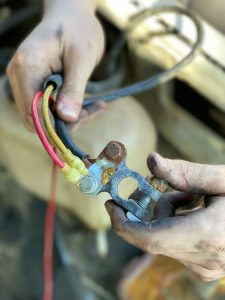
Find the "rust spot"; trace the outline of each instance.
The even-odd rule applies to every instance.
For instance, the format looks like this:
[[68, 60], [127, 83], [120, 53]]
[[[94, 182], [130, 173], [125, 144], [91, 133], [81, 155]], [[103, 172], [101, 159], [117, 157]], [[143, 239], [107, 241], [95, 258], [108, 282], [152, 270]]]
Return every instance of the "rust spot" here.
[[104, 159], [104, 158], [111, 162], [116, 163], [114, 164], [118, 165], [124, 160], [125, 160], [127, 153], [124, 145], [123, 144], [118, 142], [113, 141], [109, 143], [100, 154], [99, 157], [100, 159]]
[[86, 168], [88, 168], [97, 160], [91, 159], [88, 157], [84, 157], [86, 158], [82, 158], [84, 159], [82, 160]]
[[122, 150], [123, 150], [120, 144], [119, 144], [115, 142], [111, 142], [111, 143], [106, 146], [108, 147], [106, 147], [104, 152], [106, 156], [107, 157], [111, 159], [118, 159], [122, 154]]
[[160, 179], [154, 176], [150, 176], [152, 177], [148, 178], [149, 183], [156, 189], [161, 192], [162, 192], [162, 193], [166, 191], [168, 187], [168, 185], [165, 180]]
[[102, 181], [103, 185], [107, 184], [110, 180], [110, 179], [115, 172], [115, 169], [113, 168], [109, 168], [105, 170], [104, 171], [102, 175]]

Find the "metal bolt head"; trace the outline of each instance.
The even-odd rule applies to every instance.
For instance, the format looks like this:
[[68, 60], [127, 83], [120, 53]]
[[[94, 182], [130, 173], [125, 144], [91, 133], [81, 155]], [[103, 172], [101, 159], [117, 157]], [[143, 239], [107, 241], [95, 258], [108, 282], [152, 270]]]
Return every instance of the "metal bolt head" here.
[[79, 187], [81, 191], [82, 192], [86, 194], [92, 195], [96, 195], [100, 190], [102, 186], [98, 179], [94, 176], [95, 175], [90, 174], [86, 176], [85, 176], [81, 179], [79, 183]]
[[113, 142], [109, 143], [106, 147], [105, 151], [105, 155], [109, 158], [114, 159], [118, 159], [122, 154], [123, 153], [122, 148], [120, 144], [116, 142]]
[[114, 163], [116, 165], [120, 164], [123, 160], [125, 160], [127, 153], [124, 145], [121, 143], [114, 141], [113, 141], [109, 143], [101, 153], [99, 156], [99, 158], [104, 158], [109, 161]]

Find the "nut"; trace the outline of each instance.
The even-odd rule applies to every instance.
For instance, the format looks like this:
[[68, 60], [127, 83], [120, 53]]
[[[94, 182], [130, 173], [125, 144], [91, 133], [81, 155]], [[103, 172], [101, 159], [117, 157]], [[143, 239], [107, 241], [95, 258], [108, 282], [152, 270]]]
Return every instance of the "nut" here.
[[126, 158], [126, 151], [125, 146], [121, 143], [114, 141], [113, 141], [108, 144], [99, 156], [99, 158], [105, 158], [109, 161], [114, 163], [118, 165], [119, 164]]
[[97, 178], [94, 175], [90, 174], [85, 176], [80, 180], [79, 187], [81, 191], [82, 192], [86, 194], [92, 195], [96, 195], [100, 190], [102, 186], [99, 182]]
[[110, 143], [106, 146], [105, 151], [104, 151], [107, 158], [114, 159], [114, 160], [117, 159], [122, 156], [123, 152], [122, 148], [120, 144], [116, 142], [112, 142]]

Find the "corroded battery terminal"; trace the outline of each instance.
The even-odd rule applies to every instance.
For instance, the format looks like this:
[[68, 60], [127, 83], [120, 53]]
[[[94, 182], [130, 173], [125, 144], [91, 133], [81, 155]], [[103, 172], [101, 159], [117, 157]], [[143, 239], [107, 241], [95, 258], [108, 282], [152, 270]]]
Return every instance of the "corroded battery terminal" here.
[[[127, 216], [130, 220], [137, 221], [148, 221], [152, 219], [153, 215], [151, 208], [151, 204], [157, 202], [161, 196], [163, 192], [165, 192], [167, 188], [167, 183], [163, 180], [157, 178], [153, 176], [146, 179], [136, 172], [127, 168], [126, 163], [127, 152], [125, 147], [121, 142], [111, 141], [104, 149], [88, 168], [88, 175], [82, 177], [79, 183], [79, 187], [82, 192], [89, 195], [96, 195], [102, 192], [108, 192], [116, 203], [122, 207], [127, 211]], [[127, 178], [132, 178], [137, 182], [139, 190], [143, 196], [141, 197], [139, 201], [131, 199], [132, 198], [125, 199], [120, 196], [119, 189], [120, 182]]]

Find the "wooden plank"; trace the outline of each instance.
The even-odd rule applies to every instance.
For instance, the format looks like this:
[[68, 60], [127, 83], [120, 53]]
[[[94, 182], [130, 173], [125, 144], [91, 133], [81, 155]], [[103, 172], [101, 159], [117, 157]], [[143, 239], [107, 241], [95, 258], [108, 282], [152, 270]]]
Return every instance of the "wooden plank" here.
[[[201, 19], [204, 31], [204, 38], [201, 52], [190, 65], [182, 69], [178, 75], [178, 77], [190, 85], [208, 99], [221, 110], [225, 111], [225, 103], [224, 99], [225, 89], [225, 36]], [[194, 27], [190, 25], [190, 21], [183, 17], [181, 22], [176, 18], [166, 15], [162, 15], [150, 21], [143, 23], [136, 34], [129, 37], [129, 42], [132, 49], [144, 58], [159, 65], [164, 68], [168, 68], [185, 56], [190, 49], [190, 46], [184, 40], [177, 36], [162, 36], [157, 38], [153, 38], [147, 42], [143, 44], [137, 42], [137, 35], [142, 36], [147, 33], [163, 28], [162, 23], [175, 27], [178, 30], [182, 29], [182, 34], [188, 41], [193, 41], [196, 35], [194, 31]], [[135, 1], [129, 0], [99, 0], [99, 11], [108, 18], [108, 19], [122, 30], [126, 28], [129, 22], [129, 18], [145, 8], [155, 7], [156, 3], [161, 6], [166, 1], [151, 1], [139, 0]], [[169, 5], [181, 3], [179, 1], [170, 1]]]
[[105, 16], [116, 26], [121, 29], [125, 29], [127, 26], [130, 18], [137, 13], [143, 10], [144, 9], [152, 7], [158, 7], [164, 5], [176, 5], [183, 6], [186, 1], [172, 0], [98, 0], [98, 8], [99, 12], [103, 14]]

